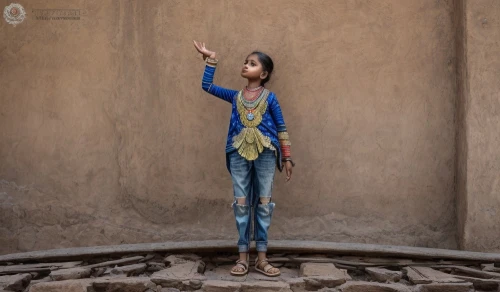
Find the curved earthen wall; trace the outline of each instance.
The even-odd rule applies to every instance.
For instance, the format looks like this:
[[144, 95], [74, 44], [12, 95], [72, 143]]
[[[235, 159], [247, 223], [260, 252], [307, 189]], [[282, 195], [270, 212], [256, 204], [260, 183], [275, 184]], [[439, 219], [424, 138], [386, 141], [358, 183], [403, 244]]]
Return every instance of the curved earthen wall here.
[[[285, 184], [284, 174], [276, 175], [273, 199], [277, 204], [269, 239], [319, 240], [457, 248], [454, 180], [455, 166], [455, 51], [452, 1], [421, 0], [341, 1], [294, 1], [290, 0], [256, 1], [152, 1], [38, 1], [21, 2], [28, 14], [24, 22], [15, 27], [2, 20], [0, 26], [0, 219], [0, 253], [67, 247], [178, 240], [230, 239], [236, 239], [230, 178], [225, 165], [224, 147], [230, 111], [229, 105], [201, 91], [201, 80], [204, 64], [192, 46], [192, 39], [203, 41], [218, 54], [220, 61], [215, 80], [218, 85], [238, 89], [246, 84], [238, 74], [245, 56], [256, 48], [273, 56], [276, 70], [268, 87], [278, 95], [292, 141], [292, 153], [297, 163], [291, 183]], [[33, 9], [81, 9], [81, 20], [36, 20]]]

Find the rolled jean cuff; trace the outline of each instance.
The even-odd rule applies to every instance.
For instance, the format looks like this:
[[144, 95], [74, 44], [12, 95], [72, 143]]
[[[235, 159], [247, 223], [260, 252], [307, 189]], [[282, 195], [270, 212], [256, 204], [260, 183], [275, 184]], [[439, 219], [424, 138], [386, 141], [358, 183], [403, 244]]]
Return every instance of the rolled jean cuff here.
[[249, 252], [249, 246], [245, 245], [238, 245], [238, 249], [240, 253], [245, 252]]
[[265, 242], [256, 242], [256, 250], [259, 252], [267, 252], [267, 243]]

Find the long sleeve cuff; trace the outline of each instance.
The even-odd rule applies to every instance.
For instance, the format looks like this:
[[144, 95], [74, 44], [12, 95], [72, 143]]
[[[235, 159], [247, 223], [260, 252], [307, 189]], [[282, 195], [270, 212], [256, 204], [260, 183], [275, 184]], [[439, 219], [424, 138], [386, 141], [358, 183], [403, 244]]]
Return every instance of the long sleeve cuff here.
[[217, 59], [212, 59], [207, 57], [205, 60], [206, 64], [206, 66], [202, 79], [202, 89], [206, 91], [206, 92], [210, 92], [210, 89], [213, 83], [214, 76], [216, 68], [218, 61]]

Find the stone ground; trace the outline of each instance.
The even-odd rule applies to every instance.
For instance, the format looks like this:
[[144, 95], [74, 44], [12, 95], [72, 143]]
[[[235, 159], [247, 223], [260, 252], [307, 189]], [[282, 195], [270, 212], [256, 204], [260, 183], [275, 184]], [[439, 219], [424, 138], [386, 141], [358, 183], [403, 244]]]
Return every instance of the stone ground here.
[[270, 262], [281, 269], [281, 276], [272, 278], [262, 275], [253, 269], [254, 258], [252, 258], [249, 275], [239, 277], [231, 276], [229, 272], [238, 256], [221, 253], [182, 254], [148, 253], [123, 255], [119, 258], [104, 257], [84, 258], [72, 261], [44, 262], [0, 263], [0, 291], [61, 292], [112, 292], [116, 291], [135, 292], [165, 292], [188, 291], [226, 292], [281, 291], [285, 292], [314, 291], [371, 292], [423, 292], [446, 291], [458, 292], [481, 291], [499, 291], [500, 271], [493, 263], [470, 261], [421, 260], [397, 258], [382, 258], [332, 255], [328, 254], [269, 254]]

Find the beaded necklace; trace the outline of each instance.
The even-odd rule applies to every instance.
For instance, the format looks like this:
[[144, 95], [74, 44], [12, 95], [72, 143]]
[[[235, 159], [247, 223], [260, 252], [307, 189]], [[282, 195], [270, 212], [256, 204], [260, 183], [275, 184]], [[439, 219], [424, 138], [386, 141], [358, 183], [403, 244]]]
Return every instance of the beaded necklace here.
[[254, 92], [259, 90], [264, 86], [260, 85], [262, 86], [257, 86], [259, 87], [249, 89], [248, 86], [245, 86], [245, 90], [247, 91]]
[[[243, 94], [241, 90], [237, 98], [238, 111], [240, 115], [240, 118], [245, 126], [249, 127], [253, 127], [259, 124], [262, 119], [262, 116], [267, 108], [267, 97], [269, 93], [269, 90], [262, 90], [261, 94], [254, 101], [250, 102], [244, 99]], [[246, 125], [248, 124], [254, 124], [256, 121], [256, 125]]]
[[[264, 97], [267, 97], [267, 95], [269, 91], [262, 88], [262, 89], [259, 94], [260, 95], [257, 95], [251, 100], [246, 99], [244, 95], [244, 92], [241, 92], [241, 100], [243, 104], [249, 111], [255, 109]], [[252, 117], [248, 118], [251, 119], [251, 118]]]
[[243, 94], [244, 99], [249, 103], [256, 101], [256, 99], [260, 96], [264, 89], [263, 85], [251, 90], [246, 87], [245, 87]]
[[245, 91], [243, 96], [246, 101], [251, 102], [255, 101], [260, 95], [262, 92], [262, 90], [259, 90], [259, 91], [251, 93]]

